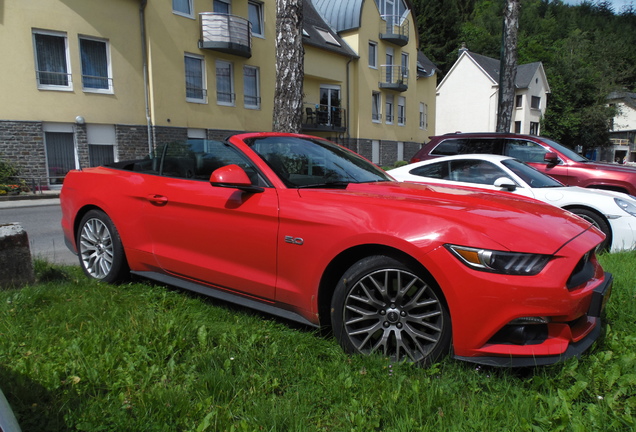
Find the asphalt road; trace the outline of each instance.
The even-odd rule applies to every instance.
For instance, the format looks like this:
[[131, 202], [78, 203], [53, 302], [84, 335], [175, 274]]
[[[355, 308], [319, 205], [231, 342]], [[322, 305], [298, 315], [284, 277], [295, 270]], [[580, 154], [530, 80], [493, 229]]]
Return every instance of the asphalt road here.
[[35, 200], [4, 202], [0, 203], [0, 224], [18, 222], [27, 233], [32, 256], [44, 259], [52, 263], [66, 265], [78, 265], [78, 257], [69, 251], [64, 242], [63, 233], [60, 225], [61, 211], [58, 199], [41, 199]]

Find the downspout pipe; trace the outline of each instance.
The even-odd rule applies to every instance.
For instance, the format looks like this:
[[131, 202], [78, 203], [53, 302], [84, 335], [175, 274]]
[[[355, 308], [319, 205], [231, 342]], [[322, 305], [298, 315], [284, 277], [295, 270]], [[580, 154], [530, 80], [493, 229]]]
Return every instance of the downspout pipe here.
[[145, 112], [147, 128], [148, 151], [151, 155], [154, 150], [153, 142], [152, 125], [150, 105], [149, 84], [148, 56], [147, 49], [145, 14], [145, 9], [147, 5], [147, 0], [141, 0], [139, 9], [142, 55], [145, 102]]
[[[350, 56], [348, 61], [346, 65], [346, 86], [347, 90], [346, 107], [346, 131], [347, 147], [349, 147], [350, 143], [349, 141], [351, 136], [350, 131], [350, 96], [351, 92], [350, 87], [350, 65], [354, 58], [353, 56]], [[356, 144], [356, 150], [357, 148], [357, 142]]]

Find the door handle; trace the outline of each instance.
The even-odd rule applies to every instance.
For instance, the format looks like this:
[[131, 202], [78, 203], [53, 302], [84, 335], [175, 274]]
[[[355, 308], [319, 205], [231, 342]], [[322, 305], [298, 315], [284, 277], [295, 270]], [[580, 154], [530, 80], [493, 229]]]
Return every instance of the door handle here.
[[152, 204], [158, 206], [163, 206], [167, 204], [168, 202], [168, 198], [164, 196], [156, 194], [150, 194], [148, 195], [147, 196], [147, 200]]

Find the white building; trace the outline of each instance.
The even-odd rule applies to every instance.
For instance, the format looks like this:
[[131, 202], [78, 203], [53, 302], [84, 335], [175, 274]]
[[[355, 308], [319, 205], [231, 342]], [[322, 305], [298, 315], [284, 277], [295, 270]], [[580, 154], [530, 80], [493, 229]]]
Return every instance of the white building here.
[[[492, 132], [496, 131], [499, 90], [500, 60], [473, 53], [462, 47], [458, 59], [437, 87], [436, 102], [436, 134], [457, 132]], [[543, 66], [541, 61], [517, 66], [515, 85], [516, 89], [515, 106], [511, 126], [511, 132], [536, 135], [540, 135], [540, 121], [546, 109], [547, 97], [550, 90]]]

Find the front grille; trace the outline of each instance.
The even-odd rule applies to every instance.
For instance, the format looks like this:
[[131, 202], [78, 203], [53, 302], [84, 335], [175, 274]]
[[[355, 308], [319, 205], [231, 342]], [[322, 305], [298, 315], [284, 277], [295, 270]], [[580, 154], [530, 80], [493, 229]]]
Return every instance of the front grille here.
[[566, 284], [567, 290], [572, 290], [581, 285], [585, 283], [593, 277], [595, 272], [594, 264], [592, 259], [594, 256], [594, 250], [591, 250], [584, 255], [575, 267]]

